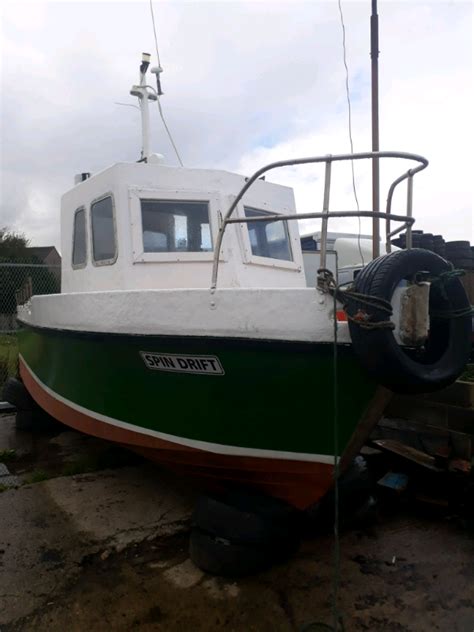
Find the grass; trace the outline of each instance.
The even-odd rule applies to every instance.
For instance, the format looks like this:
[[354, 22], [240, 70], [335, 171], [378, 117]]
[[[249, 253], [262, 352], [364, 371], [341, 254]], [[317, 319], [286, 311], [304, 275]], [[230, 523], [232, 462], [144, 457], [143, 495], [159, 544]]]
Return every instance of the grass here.
[[18, 340], [16, 334], [7, 335], [5, 334], [0, 334], [0, 388], [8, 377], [15, 376], [18, 371]]
[[474, 364], [471, 364], [466, 367], [466, 370], [459, 379], [465, 381], [474, 382]]
[[44, 470], [40, 469], [38, 469], [31, 472], [30, 476], [25, 479], [25, 484], [29, 484], [38, 483], [49, 479], [53, 476], [52, 475]]
[[16, 450], [12, 449], [3, 449], [5, 450], [0, 450], [0, 462], [5, 463], [5, 462], [14, 460], [17, 457]]
[[88, 473], [96, 471], [99, 469], [97, 459], [88, 456], [83, 458], [67, 463], [64, 467], [61, 473], [62, 476], [72, 476], [74, 475]]
[[0, 493], [1, 493], [8, 490], [8, 489], [12, 489], [11, 488], [5, 485], [0, 484]]
[[111, 468], [115, 468], [133, 464], [136, 462], [136, 457], [128, 451], [114, 446], [111, 446], [104, 450], [94, 454], [87, 455], [65, 464], [60, 475], [67, 476], [89, 473]]

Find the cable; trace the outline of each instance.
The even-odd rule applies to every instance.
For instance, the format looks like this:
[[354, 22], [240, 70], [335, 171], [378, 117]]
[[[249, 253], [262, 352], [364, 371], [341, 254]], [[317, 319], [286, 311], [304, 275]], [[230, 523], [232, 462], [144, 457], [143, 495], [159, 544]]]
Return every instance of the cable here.
[[[176, 156], [181, 167], [185, 167], [182, 160], [167, 124], [165, 118], [163, 110], [161, 104], [160, 100], [160, 96], [156, 90], [155, 91], [160, 117]], [[153, 0], [149, 2], [152, 21], [155, 44], [156, 53], [157, 57], [158, 65], [161, 71], [161, 64], [159, 52], [157, 34], [154, 13], [153, 4]], [[157, 82], [159, 76], [157, 73]]]
[[[354, 153], [354, 146], [352, 134], [352, 113], [349, 84], [349, 72], [347, 62], [346, 39], [346, 35], [344, 19], [341, 0], [338, 0], [338, 6], [342, 31], [343, 61], [345, 69], [345, 78], [346, 96], [348, 107], [348, 128], [351, 153]], [[358, 212], [360, 208], [356, 187], [354, 161], [351, 160], [352, 181], [353, 191]], [[358, 216], [358, 247], [363, 267], [365, 267], [365, 263], [361, 247], [361, 218]]]
[[150, 0], [150, 8], [153, 27], [154, 36], [155, 42], [155, 46], [157, 57], [158, 65], [161, 67], [158, 45], [157, 35], [155, 21], [154, 13], [153, 4], [152, 0]]
[[333, 429], [334, 455], [334, 484], [335, 488], [334, 503], [334, 565], [333, 588], [332, 602], [333, 628], [335, 632], [343, 628], [343, 619], [338, 609], [340, 578], [340, 551], [339, 528], [339, 426], [338, 421], [339, 417], [338, 406], [338, 346], [337, 297], [334, 292], [333, 301], [333, 323], [334, 331], [333, 354]]

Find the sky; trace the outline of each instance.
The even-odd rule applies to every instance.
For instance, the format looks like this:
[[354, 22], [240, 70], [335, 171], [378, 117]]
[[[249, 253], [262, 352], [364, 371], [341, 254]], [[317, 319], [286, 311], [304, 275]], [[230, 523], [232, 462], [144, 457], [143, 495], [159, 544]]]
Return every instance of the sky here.
[[[162, 105], [185, 166], [229, 170], [248, 175], [273, 160], [350, 152], [341, 27], [337, 0], [226, 2], [162, 2], [154, 0], [164, 93]], [[156, 59], [149, 2], [90, 2], [1, 0], [0, 9], [0, 145], [0, 225], [26, 233], [33, 245], [59, 245], [59, 197], [74, 184], [74, 174], [85, 171], [96, 172], [116, 162], [138, 160], [141, 146], [139, 111], [116, 103], [135, 103], [128, 90], [136, 80], [142, 51], [150, 52], [155, 65]], [[430, 160], [429, 168], [415, 177], [414, 202], [415, 228], [444, 236], [447, 240], [470, 239], [474, 244], [472, 131], [473, 101], [473, 3], [453, 0], [428, 2], [379, 0], [380, 42], [380, 149], [420, 153]], [[355, 151], [371, 151], [369, 1], [341, 0], [345, 23], [354, 146]], [[323, 168], [314, 165], [271, 172], [267, 179], [294, 187], [298, 212], [322, 210]], [[334, 166], [330, 210], [355, 210], [349, 164]], [[355, 163], [356, 189], [362, 210], [371, 208], [371, 175], [369, 161]], [[157, 109], [152, 109], [152, 149], [164, 155], [168, 165], [177, 161], [160, 122]], [[384, 202], [390, 181], [409, 167], [408, 162], [381, 163], [381, 197]], [[330, 230], [358, 232], [357, 220], [330, 220]], [[394, 211], [405, 212], [405, 188], [395, 196]], [[300, 231], [320, 230], [317, 220], [300, 221]], [[362, 220], [362, 232], [370, 231], [370, 220]]]

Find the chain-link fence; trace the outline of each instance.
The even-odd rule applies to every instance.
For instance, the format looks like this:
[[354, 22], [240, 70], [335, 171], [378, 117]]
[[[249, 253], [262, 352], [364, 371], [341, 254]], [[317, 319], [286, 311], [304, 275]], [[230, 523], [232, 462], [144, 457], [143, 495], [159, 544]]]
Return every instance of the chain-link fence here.
[[0, 389], [8, 377], [16, 375], [18, 368], [18, 343], [16, 334], [20, 325], [16, 318], [17, 306], [26, 302], [34, 295], [43, 294], [51, 294], [60, 292], [61, 274], [61, 267], [57, 265], [27, 263], [17, 262], [0, 262]]

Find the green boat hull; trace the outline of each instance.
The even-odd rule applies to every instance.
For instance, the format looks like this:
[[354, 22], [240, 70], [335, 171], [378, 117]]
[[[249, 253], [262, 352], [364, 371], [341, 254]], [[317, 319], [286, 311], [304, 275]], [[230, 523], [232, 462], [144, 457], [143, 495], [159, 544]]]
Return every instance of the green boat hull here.
[[[333, 345], [262, 340], [98, 334], [27, 327], [19, 333], [22, 378], [39, 403], [62, 421], [96, 435], [132, 445], [146, 454], [170, 465], [190, 462], [189, 454], [197, 451], [201, 455], [197, 469], [208, 475], [206, 464], [216, 464], [224, 479], [227, 463], [232, 471], [251, 469], [263, 469], [263, 462], [285, 462], [284, 471], [294, 469], [298, 463], [307, 463], [307, 468], [324, 465], [329, 473], [334, 455], [334, 382]], [[374, 395], [377, 386], [361, 369], [349, 345], [339, 345], [337, 358], [338, 412], [339, 446], [342, 453]], [[175, 359], [197, 357], [196, 366], [211, 372], [181, 372]], [[177, 446], [174, 454], [169, 450], [156, 450], [158, 440]], [[116, 438], [112, 430], [119, 428], [138, 440]], [[84, 418], [88, 420], [86, 427], [77, 420]]]

